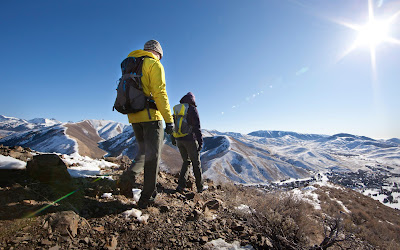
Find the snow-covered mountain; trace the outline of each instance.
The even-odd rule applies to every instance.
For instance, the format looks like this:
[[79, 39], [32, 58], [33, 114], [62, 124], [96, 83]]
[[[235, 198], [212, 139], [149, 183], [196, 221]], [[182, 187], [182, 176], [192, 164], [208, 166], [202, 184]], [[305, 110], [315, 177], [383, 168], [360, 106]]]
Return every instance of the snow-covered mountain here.
[[65, 154], [72, 154], [77, 152], [77, 146], [76, 142], [67, 136], [65, 132], [66, 128], [61, 125], [56, 125], [51, 127], [44, 127], [33, 129], [31, 129], [19, 132], [15, 132], [1, 139], [0, 140], [0, 144], [8, 146], [13, 146], [17, 145], [31, 148], [37, 151], [44, 152], [55, 152]]
[[273, 180], [278, 180], [290, 178], [300, 178], [309, 176], [316, 172], [338, 171], [347, 172], [362, 170], [370, 171], [369, 167], [384, 163], [392, 168], [393, 173], [400, 173], [400, 147], [391, 140], [375, 140], [370, 138], [345, 134], [338, 134], [333, 136], [321, 135], [309, 135], [278, 131], [257, 131], [247, 135], [235, 133], [226, 133], [215, 131], [207, 131], [202, 158], [206, 177], [213, 179], [230, 179], [240, 183], [261, 183]]
[[92, 120], [87, 120], [97, 131], [100, 137], [106, 140], [110, 139], [122, 133], [127, 127], [131, 127], [132, 126], [112, 121], [102, 120], [96, 120], [90, 119]]
[[30, 120], [26, 120], [12, 117], [0, 116], [0, 144], [11, 146], [18, 145], [25, 147], [29, 147], [37, 151], [44, 152], [55, 152], [65, 154], [71, 154], [76, 153], [94, 158], [100, 158], [108, 153], [100, 149], [98, 143], [104, 141], [110, 139], [115, 136], [120, 134], [125, 129], [131, 126], [115, 122], [100, 120], [90, 120], [73, 123], [62, 123], [54, 119], [38, 118]]
[[42, 126], [52, 126], [56, 125], [61, 124], [61, 122], [55, 119], [39, 118], [35, 118], [27, 121], [30, 123], [37, 124], [37, 125]]
[[[382, 164], [388, 167], [393, 174], [400, 174], [400, 148], [399, 139], [381, 140], [376, 140], [367, 137], [348, 134], [324, 135], [277, 131], [258, 131], [247, 134], [203, 130], [204, 144], [201, 157], [203, 166], [204, 177], [215, 180], [232, 181], [238, 183], [263, 183], [292, 178], [303, 178], [311, 176], [316, 172], [344, 172], [371, 171], [371, 167], [375, 167]], [[50, 122], [45, 119], [35, 119], [35, 123], [16, 118], [0, 116], [0, 129], [9, 134], [0, 140], [0, 144], [12, 146], [19, 145], [43, 152], [57, 152], [65, 154], [77, 153], [94, 158], [100, 158], [105, 155], [110, 156], [128, 155], [132, 160], [138, 151], [133, 130], [131, 126], [111, 121], [97, 120], [88, 120], [75, 123], [57, 123], [52, 126], [44, 126]], [[174, 161], [164, 153], [163, 163], [168, 166], [179, 164], [178, 161]], [[177, 149], [176, 147], [169, 147], [168, 154]], [[166, 143], [170, 145], [167, 137]]]

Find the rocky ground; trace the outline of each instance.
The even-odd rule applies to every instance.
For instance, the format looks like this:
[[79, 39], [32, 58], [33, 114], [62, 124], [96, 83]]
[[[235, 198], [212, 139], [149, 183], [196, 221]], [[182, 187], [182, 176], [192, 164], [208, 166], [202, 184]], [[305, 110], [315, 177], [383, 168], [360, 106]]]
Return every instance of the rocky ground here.
[[[341, 224], [335, 228], [335, 223], [342, 223], [342, 219], [332, 216], [340, 211], [333, 211], [331, 216], [315, 210], [309, 204], [278, 193], [269, 194], [256, 188], [228, 185], [217, 185], [208, 180], [209, 190], [199, 194], [195, 190], [193, 177], [188, 180], [188, 188], [181, 194], [174, 191], [177, 185], [177, 176], [160, 171], [157, 188], [159, 195], [155, 205], [143, 210], [136, 209], [135, 200], [121, 195], [115, 181], [110, 179], [76, 178], [62, 184], [33, 178], [27, 170], [0, 170], [0, 249], [185, 249], [217, 249], [228, 243], [248, 249], [316, 249], [320, 247], [372, 249], [376, 247], [352, 232], [347, 231]], [[30, 159], [34, 156], [29, 150], [21, 148], [5, 149], [1, 152], [19, 151], [22, 155], [30, 153], [25, 159]], [[121, 174], [122, 170], [115, 168], [111, 175], [115, 180]], [[137, 188], [141, 189], [143, 180], [141, 175], [137, 181]], [[120, 162], [124, 169], [127, 164], [126, 159]], [[217, 247], [212, 245], [212, 241], [221, 244]], [[399, 244], [395, 240], [392, 244], [395, 248]], [[117, 163], [119, 159], [109, 159]]]
[[[124, 248], [199, 248], [209, 241], [221, 238], [229, 242], [242, 238], [242, 244], [258, 243], [260, 245], [270, 244], [264, 237], [245, 225], [245, 221], [224, 207], [222, 202], [219, 198], [224, 191], [210, 183], [210, 190], [200, 194], [193, 192], [189, 189], [182, 194], [172, 191], [176, 186], [176, 177], [167, 174], [161, 173], [158, 189], [160, 194], [156, 205], [141, 211], [146, 219], [139, 221], [135, 215], [123, 213], [135, 207], [134, 201], [119, 194], [114, 182], [109, 180], [100, 180], [93, 183], [88, 179], [75, 179], [73, 185], [81, 189], [31, 217], [30, 215], [63, 196], [49, 186], [29, 179], [24, 171], [12, 171], [13, 181], [8, 178], [8, 185], [3, 182], [0, 190], [1, 196], [0, 229], [0, 247], [7, 249], [58, 248], [62, 249], [87, 248], [104, 248], [109, 249]], [[103, 193], [112, 193], [111, 197], [102, 198]]]

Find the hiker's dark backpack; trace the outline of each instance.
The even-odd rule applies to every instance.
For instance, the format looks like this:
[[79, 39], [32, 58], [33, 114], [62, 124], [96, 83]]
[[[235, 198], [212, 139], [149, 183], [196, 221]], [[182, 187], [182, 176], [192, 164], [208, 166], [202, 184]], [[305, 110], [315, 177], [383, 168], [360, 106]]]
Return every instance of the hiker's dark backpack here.
[[173, 136], [176, 138], [184, 137], [192, 132], [192, 126], [189, 125], [187, 119], [189, 104], [185, 103], [181, 103], [181, 104], [176, 105], [173, 107], [174, 115], [173, 113], [174, 121], [174, 129]]
[[114, 109], [123, 114], [136, 113], [143, 110], [147, 108], [149, 119], [151, 119], [149, 108], [156, 109], [157, 108], [153, 99], [144, 95], [142, 83], [141, 79], [142, 75], [142, 68], [143, 62], [145, 57], [128, 57], [122, 61], [121, 66], [122, 76], [119, 80], [117, 91], [117, 96], [113, 108]]

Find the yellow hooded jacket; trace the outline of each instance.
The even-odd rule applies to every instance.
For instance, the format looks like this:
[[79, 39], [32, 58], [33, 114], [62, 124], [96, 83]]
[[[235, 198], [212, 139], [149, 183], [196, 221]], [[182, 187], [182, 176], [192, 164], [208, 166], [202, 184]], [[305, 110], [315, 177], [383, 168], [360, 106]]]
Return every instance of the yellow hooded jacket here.
[[143, 62], [142, 73], [143, 75], [141, 79], [142, 81], [144, 94], [153, 98], [157, 106], [158, 110], [150, 109], [151, 120], [149, 118], [147, 109], [140, 111], [136, 113], [129, 113], [128, 115], [129, 123], [136, 123], [154, 121], [160, 120], [164, 119], [166, 123], [173, 123], [173, 118], [171, 112], [167, 94], [166, 90], [165, 75], [163, 66], [157, 58], [150, 52], [142, 50], [135, 50], [130, 53], [127, 57], [136, 57], [147, 56], [151, 58], [145, 58]]

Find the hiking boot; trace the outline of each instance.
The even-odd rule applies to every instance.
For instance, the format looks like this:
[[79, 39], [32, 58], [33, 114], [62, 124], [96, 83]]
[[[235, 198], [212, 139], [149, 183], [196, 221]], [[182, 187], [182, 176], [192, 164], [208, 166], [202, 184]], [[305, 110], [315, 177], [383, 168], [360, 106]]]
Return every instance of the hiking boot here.
[[151, 199], [146, 199], [141, 197], [138, 202], [137, 204], [138, 208], [143, 209], [145, 209], [150, 206], [157, 206], [156, 200], [158, 200], [157, 197], [157, 193], [155, 190], [150, 198]]
[[157, 204], [155, 199], [152, 198], [148, 200], [140, 199], [137, 204], [137, 207], [141, 209], [145, 209], [149, 207], [157, 206], [159, 204]]
[[197, 193], [201, 193], [207, 190], [208, 190], [209, 187], [207, 185], [203, 185], [203, 187], [197, 191], [199, 192]]
[[143, 200], [139, 200], [139, 202], [137, 204], [138, 208], [143, 209], [145, 209], [149, 207], [154, 205], [154, 201], [148, 200], [147, 201]]

